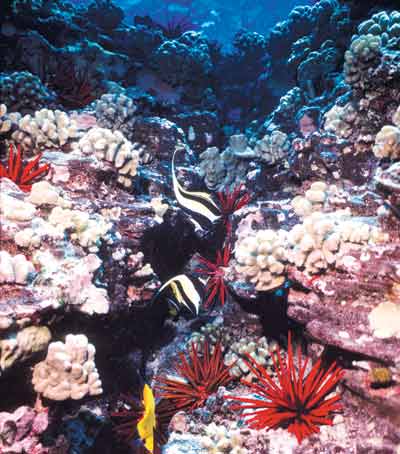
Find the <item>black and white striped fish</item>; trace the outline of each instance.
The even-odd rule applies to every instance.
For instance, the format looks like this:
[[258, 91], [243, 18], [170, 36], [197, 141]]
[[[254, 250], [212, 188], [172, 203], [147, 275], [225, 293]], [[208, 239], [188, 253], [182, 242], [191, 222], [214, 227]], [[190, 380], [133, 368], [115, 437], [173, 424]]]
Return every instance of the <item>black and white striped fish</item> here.
[[168, 298], [169, 303], [172, 305], [176, 312], [173, 316], [183, 308], [185, 308], [196, 317], [199, 313], [201, 304], [204, 297], [204, 287], [199, 280], [193, 277], [190, 277], [184, 274], [180, 274], [171, 278], [161, 286], [153, 300], [154, 302], [165, 290], [170, 289], [172, 293], [172, 298]]
[[221, 218], [221, 209], [213, 199], [211, 195], [205, 192], [188, 191], [183, 188], [178, 181], [175, 172], [175, 166], [174, 161], [176, 152], [175, 150], [172, 160], [172, 173], [173, 187], [176, 199], [179, 204], [183, 209], [188, 211], [194, 218], [199, 218], [200, 225], [205, 223], [209, 224], [213, 224]]

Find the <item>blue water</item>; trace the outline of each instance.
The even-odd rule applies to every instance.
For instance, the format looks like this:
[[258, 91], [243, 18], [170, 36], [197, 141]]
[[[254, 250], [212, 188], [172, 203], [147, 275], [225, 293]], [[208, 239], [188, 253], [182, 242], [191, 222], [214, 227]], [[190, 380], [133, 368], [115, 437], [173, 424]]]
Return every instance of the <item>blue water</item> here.
[[[210, 40], [218, 40], [225, 48], [229, 48], [234, 35], [239, 29], [243, 28], [263, 34], [268, 34], [269, 29], [279, 22], [286, 19], [291, 10], [296, 6], [311, 5], [317, 2], [313, 0], [265, 0], [261, 1], [253, 0], [179, 0], [172, 1], [165, 0], [121, 0], [113, 2], [124, 10], [126, 23], [131, 24], [136, 16], [149, 16], [158, 23], [165, 25], [171, 22], [182, 20], [192, 25], [194, 29], [202, 31]], [[72, 0], [72, 3], [82, 5], [89, 4], [92, 0]]]

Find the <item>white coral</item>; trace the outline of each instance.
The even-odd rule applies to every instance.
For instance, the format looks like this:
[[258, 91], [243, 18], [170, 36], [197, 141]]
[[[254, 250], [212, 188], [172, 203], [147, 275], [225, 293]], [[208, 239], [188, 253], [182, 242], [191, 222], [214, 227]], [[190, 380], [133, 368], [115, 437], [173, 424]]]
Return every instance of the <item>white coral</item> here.
[[104, 128], [94, 127], [87, 132], [74, 147], [86, 155], [95, 154], [100, 161], [105, 161], [112, 164], [117, 170], [119, 175], [118, 182], [129, 188], [132, 184], [132, 178], [136, 175], [139, 159], [139, 152], [134, 147], [132, 143], [128, 141], [120, 131], [113, 131]]
[[256, 291], [265, 291], [282, 285], [285, 279], [286, 257], [285, 245], [287, 240], [286, 234], [283, 230], [275, 231], [267, 229], [253, 232], [248, 236], [243, 238], [239, 238], [235, 245], [235, 257], [238, 263], [236, 269], [238, 273], [244, 275], [246, 279], [255, 284]]
[[349, 49], [345, 53], [345, 61], [344, 65], [345, 81], [351, 85], [360, 81], [363, 71], [369, 67], [371, 61], [380, 54], [381, 50], [382, 40], [380, 36], [376, 36], [372, 34], [365, 34], [367, 35], [356, 36], [354, 37]]
[[51, 400], [62, 401], [68, 399], [80, 400], [87, 395], [98, 395], [103, 392], [100, 378], [94, 362], [95, 356], [95, 347], [88, 342], [88, 338], [82, 334], [76, 335], [70, 334], [66, 336], [65, 343], [61, 342], [53, 342], [49, 345], [47, 355], [45, 360], [35, 365], [33, 372], [32, 382], [36, 392]]
[[229, 350], [224, 357], [224, 362], [226, 365], [231, 366], [230, 372], [233, 376], [238, 377], [249, 374], [250, 370], [244, 359], [246, 355], [250, 355], [257, 363], [265, 367], [272, 364], [271, 352], [275, 350], [276, 344], [273, 343], [269, 344], [267, 339], [263, 337], [256, 339], [249, 337], [243, 337], [229, 345]]
[[338, 259], [350, 246], [353, 247], [364, 244], [382, 241], [385, 237], [378, 228], [363, 221], [352, 217], [348, 214], [341, 212], [327, 214], [320, 212], [315, 212], [305, 218], [303, 223], [295, 225], [289, 233], [288, 238], [290, 248], [288, 252], [288, 258], [297, 268], [303, 268], [310, 274], [317, 273], [326, 269], [330, 266], [335, 264]]
[[8, 114], [7, 112], [7, 108], [5, 104], [0, 104], [0, 135], [6, 133], [10, 131], [14, 123], [18, 117], [18, 114]]
[[0, 193], [0, 212], [6, 219], [16, 221], [28, 221], [33, 219], [36, 212], [36, 209], [34, 205], [28, 202], [23, 201], [11, 196], [4, 193]]
[[381, 158], [385, 158], [396, 159], [400, 158], [400, 128], [393, 126], [389, 125], [385, 125], [378, 133], [375, 140], [375, 144], [373, 147], [373, 152], [376, 157]]
[[304, 196], [297, 196], [292, 200], [291, 204], [297, 216], [304, 218], [309, 215], [313, 212], [322, 210], [322, 209], [328, 201], [330, 196], [336, 195], [338, 191], [337, 187], [334, 185], [328, 186], [324, 181], [318, 181], [311, 184], [310, 188], [306, 191]]
[[56, 231], [62, 233], [69, 228], [71, 231], [71, 239], [77, 241], [81, 246], [89, 248], [92, 251], [97, 251], [100, 240], [105, 237], [113, 225], [106, 221], [101, 215], [97, 214], [89, 215], [89, 213], [84, 211], [68, 209], [57, 206], [51, 210], [51, 212], [48, 219], [49, 223], [56, 228]]
[[357, 117], [357, 112], [352, 104], [349, 103], [342, 107], [338, 105], [333, 106], [325, 115], [325, 120], [324, 129], [327, 131], [332, 132], [336, 135], [341, 138], [349, 138], [352, 133], [353, 129], [354, 123]]
[[229, 452], [231, 454], [247, 454], [249, 453], [248, 449], [243, 446], [244, 442], [244, 437], [241, 435], [240, 430], [234, 427], [228, 428], [222, 425], [217, 426], [215, 423], [211, 423], [205, 428], [206, 435], [201, 438], [201, 444], [207, 454], [221, 454]]
[[23, 147], [24, 150], [30, 150], [37, 153], [37, 151], [54, 148], [59, 149], [63, 147], [71, 141], [79, 137], [78, 127], [76, 121], [70, 118], [65, 112], [58, 110], [41, 109], [33, 115], [26, 115], [18, 120], [18, 129], [12, 133], [12, 139]]
[[27, 200], [33, 204], [38, 206], [43, 205], [67, 205], [69, 204], [62, 199], [59, 194], [59, 190], [48, 182], [44, 180], [33, 184], [29, 196]]
[[0, 251], [0, 284], [7, 283], [26, 284], [29, 278], [35, 271], [33, 264], [29, 261], [28, 261], [24, 255], [20, 254], [13, 256], [6, 251]]

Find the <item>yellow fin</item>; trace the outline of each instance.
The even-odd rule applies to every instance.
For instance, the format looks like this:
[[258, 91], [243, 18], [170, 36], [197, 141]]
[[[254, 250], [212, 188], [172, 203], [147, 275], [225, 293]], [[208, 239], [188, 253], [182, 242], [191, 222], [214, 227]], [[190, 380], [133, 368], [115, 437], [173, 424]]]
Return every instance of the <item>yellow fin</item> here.
[[143, 400], [144, 412], [142, 417], [139, 421], [137, 425], [138, 433], [146, 448], [149, 452], [153, 454], [154, 450], [154, 430], [156, 427], [156, 418], [155, 411], [156, 407], [155, 400], [153, 393], [150, 387], [145, 383], [143, 391]]
[[173, 280], [170, 285], [173, 293], [177, 301], [182, 305], [183, 299], [179, 290], [176, 283]]

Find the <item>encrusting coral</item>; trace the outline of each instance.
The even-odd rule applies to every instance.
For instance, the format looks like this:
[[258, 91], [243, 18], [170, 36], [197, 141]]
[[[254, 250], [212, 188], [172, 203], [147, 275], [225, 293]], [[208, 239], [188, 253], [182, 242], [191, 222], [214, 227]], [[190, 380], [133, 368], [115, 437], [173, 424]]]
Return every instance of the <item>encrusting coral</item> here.
[[51, 400], [61, 401], [69, 399], [79, 400], [87, 395], [94, 396], [101, 394], [103, 392], [101, 382], [94, 362], [95, 354], [95, 347], [89, 343], [87, 338], [84, 334], [74, 335], [70, 334], [66, 336], [65, 343], [59, 341], [51, 343], [48, 348], [47, 355], [45, 360], [35, 365], [33, 372], [32, 383], [36, 392]]
[[370, 326], [376, 337], [384, 339], [394, 337], [400, 338], [400, 305], [389, 301], [384, 301], [373, 309], [368, 316]]

